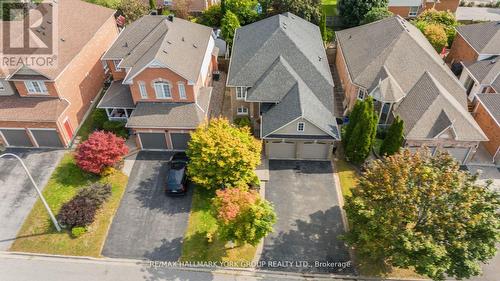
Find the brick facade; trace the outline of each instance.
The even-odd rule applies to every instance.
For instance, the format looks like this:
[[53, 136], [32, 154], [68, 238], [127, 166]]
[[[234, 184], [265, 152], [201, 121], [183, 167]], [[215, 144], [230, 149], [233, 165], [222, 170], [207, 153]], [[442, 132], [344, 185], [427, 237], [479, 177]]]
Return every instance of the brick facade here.
[[439, 11], [449, 11], [455, 13], [457, 10], [459, 6], [460, 2], [460, 0], [440, 0], [438, 1], [434, 2], [427, 2], [426, 5], [426, 9], [431, 9], [433, 8]]
[[500, 145], [500, 127], [495, 120], [487, 111], [481, 102], [479, 102], [475, 110], [475, 119], [483, 131], [488, 137], [489, 141], [483, 143], [489, 153], [493, 156], [496, 152]]
[[[81, 124], [93, 101], [97, 97], [103, 86], [105, 75], [100, 59], [104, 53], [111, 45], [118, 35], [118, 31], [115, 21], [114, 16], [111, 16], [100, 28], [94, 35], [94, 37], [89, 41], [56, 79], [55, 81], [46, 82], [46, 86], [50, 96], [67, 100], [69, 104], [68, 108], [59, 116], [57, 122], [0, 122], [0, 127], [7, 128], [56, 128], [62, 142], [65, 146], [69, 145], [72, 138]], [[23, 81], [15, 81], [14, 84], [21, 97], [34, 98], [32, 94], [27, 94], [27, 90]], [[73, 131], [73, 136], [70, 136], [64, 128], [64, 123], [67, 119]], [[41, 95], [40, 96], [47, 97], [47, 95]]]
[[446, 62], [451, 64], [457, 62], [461, 61], [466, 62], [472, 62], [476, 61], [479, 55], [467, 42], [458, 32], [454, 40], [450, 51], [446, 58]]
[[343, 104], [344, 110], [350, 111], [353, 108], [357, 98], [358, 87], [352, 83], [349, 74], [346, 63], [345, 63], [341, 48], [337, 42], [337, 52], [335, 60], [336, 69], [340, 78], [341, 83], [344, 90], [344, 99]]

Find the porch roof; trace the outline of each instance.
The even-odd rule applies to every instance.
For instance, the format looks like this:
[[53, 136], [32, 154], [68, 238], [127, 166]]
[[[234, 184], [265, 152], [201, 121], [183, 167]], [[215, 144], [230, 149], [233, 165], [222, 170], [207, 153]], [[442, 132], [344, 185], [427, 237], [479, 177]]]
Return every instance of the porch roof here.
[[110, 86], [105, 93], [101, 100], [97, 106], [99, 108], [126, 108], [131, 109], [136, 108], [130, 90], [130, 86], [122, 84], [122, 80], [117, 81], [113, 81]]

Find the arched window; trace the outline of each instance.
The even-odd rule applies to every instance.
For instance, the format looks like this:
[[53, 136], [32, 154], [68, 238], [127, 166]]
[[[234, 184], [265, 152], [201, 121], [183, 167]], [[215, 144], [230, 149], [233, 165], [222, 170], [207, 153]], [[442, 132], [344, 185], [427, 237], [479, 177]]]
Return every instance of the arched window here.
[[154, 82], [154, 87], [157, 99], [169, 99], [172, 97], [171, 94], [171, 88], [169, 83], [164, 81], [156, 81], [158, 82]]

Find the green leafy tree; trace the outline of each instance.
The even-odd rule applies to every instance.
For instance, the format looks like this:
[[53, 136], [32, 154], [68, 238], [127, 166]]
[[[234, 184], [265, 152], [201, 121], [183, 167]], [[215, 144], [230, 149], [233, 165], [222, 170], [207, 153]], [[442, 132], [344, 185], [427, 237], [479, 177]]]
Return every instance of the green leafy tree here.
[[267, 9], [267, 16], [278, 14], [286, 12], [290, 12], [308, 21], [317, 25], [320, 23], [321, 19], [322, 11], [322, 7], [321, 0], [272, 0], [271, 5], [271, 9]]
[[362, 24], [366, 24], [380, 20], [390, 17], [392, 17], [394, 14], [387, 9], [387, 7], [374, 7], [367, 12], [361, 22]]
[[[438, 24], [442, 26], [447, 36], [447, 43], [450, 47], [456, 35], [456, 28], [459, 24], [456, 18], [455, 14], [449, 11], [438, 11], [434, 9], [427, 9], [418, 16], [415, 22], [424, 22], [428, 24]], [[423, 31], [423, 29], [420, 30]]]
[[261, 143], [250, 134], [250, 129], [246, 127], [239, 128], [233, 125], [226, 119], [213, 119], [209, 122], [201, 125], [191, 134], [191, 139], [188, 145], [187, 155], [190, 159], [188, 166], [188, 174], [193, 182], [209, 189], [216, 189], [226, 187], [240, 186], [255, 182], [256, 176], [254, 170], [260, 164], [261, 148]]
[[343, 141], [345, 149], [345, 153], [347, 160], [359, 164], [363, 163], [368, 156], [375, 140], [377, 124], [377, 116], [374, 110], [373, 100], [370, 96], [363, 101], [357, 101], [350, 116], [349, 122], [346, 127]]
[[238, 18], [234, 13], [229, 10], [227, 10], [224, 16], [221, 21], [221, 33], [224, 39], [230, 48], [231, 46], [232, 48], [233, 39], [236, 29], [240, 27], [240, 23]]
[[272, 205], [267, 201], [260, 197], [259, 193], [253, 190], [249, 190], [241, 188], [229, 188], [217, 191], [213, 203], [216, 216], [218, 222], [218, 226], [217, 230], [220, 237], [227, 241], [233, 241], [241, 245], [248, 243], [255, 246], [258, 242], [274, 229], [272, 228], [276, 221], [276, 215]]
[[373, 8], [380, 7], [388, 7], [388, 0], [339, 0], [338, 4], [338, 8], [340, 16], [342, 17], [342, 21], [345, 26], [350, 27], [359, 25], [362, 21], [367, 13]]
[[404, 126], [404, 122], [397, 116], [389, 128], [386, 136], [381, 145], [380, 150], [380, 155], [393, 155], [399, 151], [403, 143], [404, 138], [403, 134]]
[[257, 6], [258, 4], [257, 0], [226, 0], [225, 4], [227, 11], [230, 11], [236, 15], [241, 25], [246, 25], [254, 22], [258, 19]]
[[221, 25], [222, 13], [221, 8], [222, 7], [218, 4], [211, 6], [207, 9], [203, 11], [201, 15], [197, 18], [197, 23], [211, 27], [220, 27]]
[[118, 6], [118, 8], [123, 14], [126, 20], [126, 23], [129, 24], [135, 21], [143, 16], [148, 14], [149, 12], [149, 7], [139, 0], [121, 0]]
[[351, 226], [350, 230], [344, 237], [348, 244], [356, 248], [357, 254], [374, 263], [382, 261], [392, 266], [403, 268], [413, 267], [418, 274], [425, 275], [435, 280], [444, 280], [446, 276], [462, 279], [481, 274], [481, 264], [495, 256], [496, 250], [495, 243], [500, 242], [500, 194], [491, 190], [489, 183], [485, 186], [477, 184], [477, 176], [460, 170], [458, 163], [445, 152], [433, 157], [426, 151], [413, 154], [407, 149], [401, 153], [371, 162], [360, 178], [357, 187], [352, 190], [352, 196], [346, 199], [345, 209]]
[[425, 26], [423, 30], [424, 35], [437, 52], [441, 52], [443, 48], [447, 45], [447, 36], [445, 31], [442, 25], [432, 23], [425, 25]]

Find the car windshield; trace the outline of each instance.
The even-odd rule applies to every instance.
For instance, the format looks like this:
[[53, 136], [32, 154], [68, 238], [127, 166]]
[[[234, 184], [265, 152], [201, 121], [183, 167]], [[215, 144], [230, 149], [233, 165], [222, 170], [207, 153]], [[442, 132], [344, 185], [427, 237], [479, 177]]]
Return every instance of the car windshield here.
[[176, 186], [181, 184], [185, 169], [184, 168], [184, 167], [177, 168], [177, 169], [172, 167], [172, 169], [170, 169], [168, 173], [167, 184], [169, 186]]

